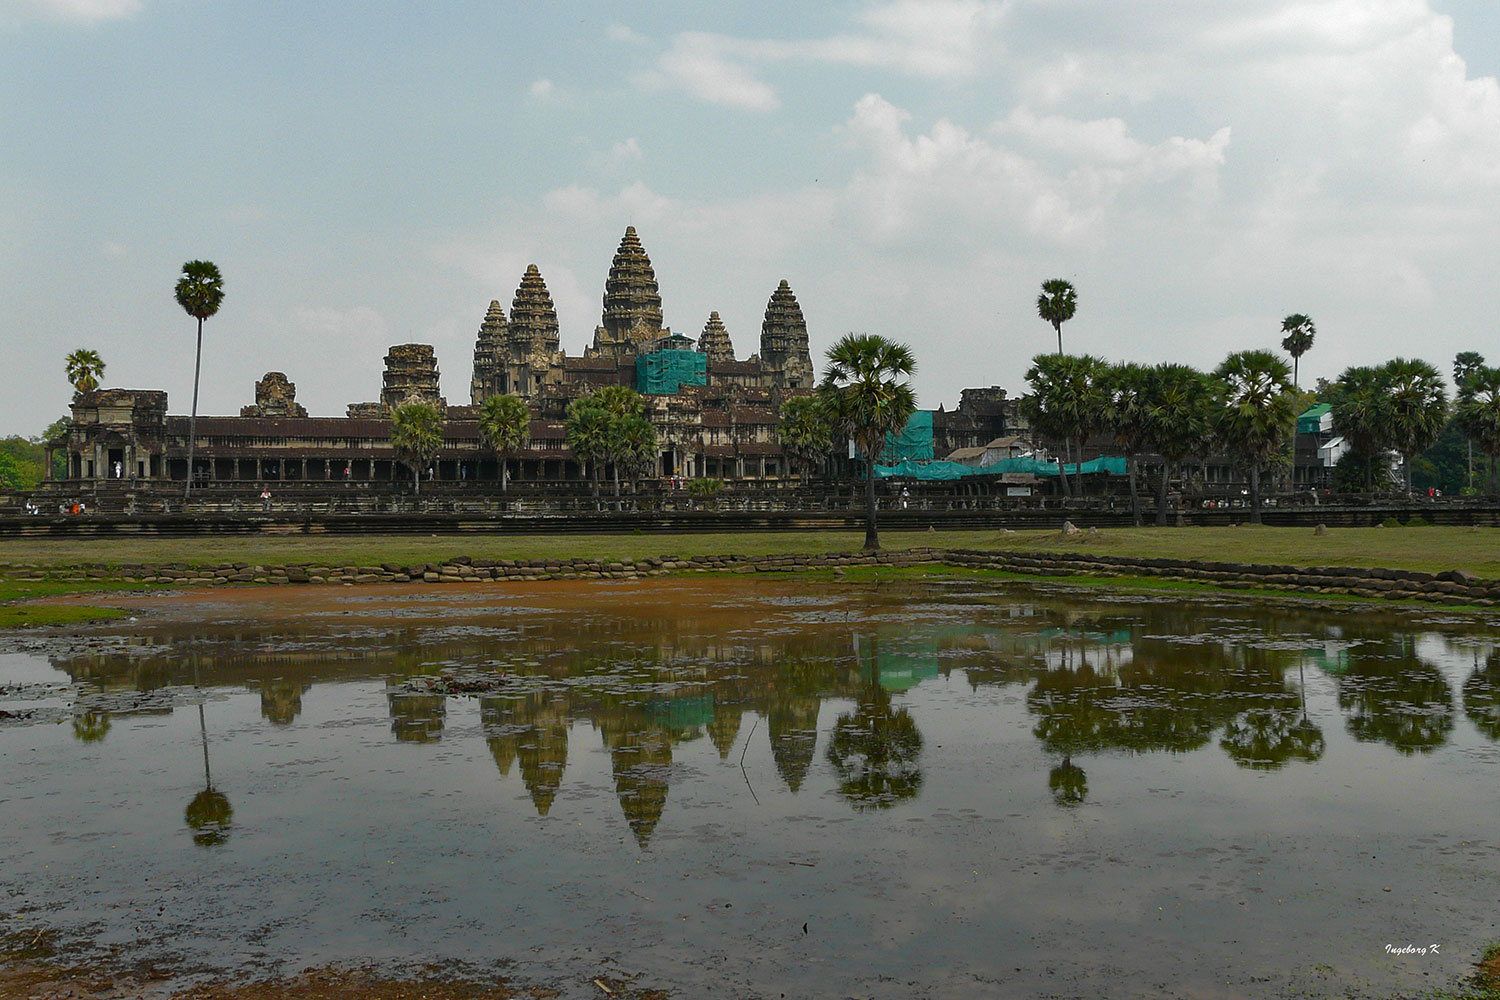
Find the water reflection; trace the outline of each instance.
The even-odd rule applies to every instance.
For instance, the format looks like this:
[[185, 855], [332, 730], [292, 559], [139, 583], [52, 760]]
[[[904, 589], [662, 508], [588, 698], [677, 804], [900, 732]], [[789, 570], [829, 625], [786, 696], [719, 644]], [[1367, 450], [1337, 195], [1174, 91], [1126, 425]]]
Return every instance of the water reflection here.
[[[834, 613], [840, 598], [808, 597], [758, 605], [673, 603], [607, 613], [592, 606], [480, 607], [456, 619], [454, 608], [413, 603], [339, 613], [337, 630], [315, 614], [258, 626], [197, 627], [185, 636], [163, 626], [107, 647], [55, 658], [54, 664], [98, 691], [152, 692], [183, 684], [193, 662], [201, 663], [205, 683], [256, 690], [265, 722], [282, 728], [296, 721], [314, 684], [382, 680], [393, 740], [403, 744], [433, 744], [443, 740], [450, 697], [407, 689], [405, 678], [450, 669], [504, 672], [505, 682], [479, 699], [483, 738], [502, 778], [517, 770], [538, 816], [547, 816], [563, 792], [574, 725], [592, 726], [609, 755], [614, 792], [634, 838], [645, 848], [667, 808], [678, 746], [708, 739], [722, 762], [750, 738], [762, 740], [786, 793], [802, 793], [821, 766], [835, 795], [857, 812], [884, 810], [920, 795], [927, 719], [912, 713], [903, 693], [929, 678], [962, 677], [971, 689], [1019, 688], [1033, 736], [1046, 755], [1045, 786], [1056, 804], [1073, 807], [1089, 800], [1089, 758], [1102, 754], [1219, 753], [1239, 767], [1264, 772], [1320, 762], [1326, 753], [1330, 708], [1308, 712], [1308, 677], [1330, 685], [1350, 736], [1407, 754], [1428, 753], [1451, 739], [1456, 713], [1453, 687], [1412, 636], [1375, 614], [1328, 618], [1294, 609], [1159, 602], [1135, 604], [954, 590], [933, 604], [913, 604], [920, 591], [888, 588], [858, 597], [857, 612]], [[1463, 687], [1463, 709], [1485, 739], [1500, 740], [1500, 652], [1482, 661], [1472, 643], [1474, 664]], [[231, 814], [205, 771], [205, 787], [188, 820], [206, 841], [222, 834]], [[112, 713], [96, 706], [73, 715], [74, 735], [83, 742], [102, 741], [110, 729]], [[114, 705], [114, 716], [164, 708], [142, 696]], [[821, 709], [832, 699], [840, 709], [820, 734]]]
[[879, 636], [873, 635], [855, 646], [862, 683], [855, 711], [840, 714], [830, 736], [826, 757], [836, 772], [839, 794], [857, 810], [884, 809], [917, 795], [923, 781], [919, 760], [924, 740], [907, 708], [894, 709], [892, 696], [882, 683]]
[[[214, 788], [211, 774], [204, 704], [200, 698], [197, 707], [203, 758], [205, 787], [189, 803], [185, 811], [185, 820], [191, 830], [194, 843], [203, 846], [214, 846], [223, 843], [227, 838], [233, 810], [226, 795]], [[195, 662], [195, 681], [197, 676], [197, 666]]]

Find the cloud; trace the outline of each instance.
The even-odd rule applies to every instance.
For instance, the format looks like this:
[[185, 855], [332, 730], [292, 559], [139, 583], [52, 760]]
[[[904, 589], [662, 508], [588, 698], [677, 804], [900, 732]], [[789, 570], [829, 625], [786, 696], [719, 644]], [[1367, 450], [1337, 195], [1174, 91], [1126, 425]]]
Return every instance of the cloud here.
[[609, 161], [614, 165], [620, 165], [628, 162], [641, 161], [644, 156], [636, 137], [632, 136], [620, 142], [615, 143], [611, 148], [609, 155]]
[[606, 37], [611, 41], [623, 44], [638, 45], [645, 44], [648, 40], [642, 35], [627, 26], [618, 23], [609, 25], [606, 31]]
[[777, 109], [781, 103], [773, 87], [760, 78], [759, 71], [772, 64], [789, 62], [884, 68], [922, 78], [945, 79], [970, 77], [995, 55], [999, 30], [1009, 4], [982, 0], [898, 0], [869, 8], [856, 16], [857, 30], [820, 39], [786, 40], [741, 38], [694, 31], [679, 33], [659, 60], [656, 71], [640, 78], [641, 82], [655, 87], [674, 85], [707, 102], [763, 112]]
[[534, 99], [543, 100], [548, 98], [554, 93], [555, 87], [554, 83], [550, 79], [540, 78], [531, 83], [528, 88], [528, 92]]
[[64, 22], [89, 25], [131, 17], [142, 9], [141, 0], [23, 0], [22, 6], [47, 19]]
[[641, 80], [650, 86], [675, 85], [706, 102], [762, 112], [775, 110], [780, 103], [773, 89], [757, 78], [743, 63], [735, 59], [735, 50], [743, 47], [723, 36], [687, 31], [676, 36], [671, 47], [659, 60], [657, 72], [643, 76]]

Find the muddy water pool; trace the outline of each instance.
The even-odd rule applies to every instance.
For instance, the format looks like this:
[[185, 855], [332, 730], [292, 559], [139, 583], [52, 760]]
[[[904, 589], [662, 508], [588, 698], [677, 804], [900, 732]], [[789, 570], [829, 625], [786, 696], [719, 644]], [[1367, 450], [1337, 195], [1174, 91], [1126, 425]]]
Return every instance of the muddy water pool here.
[[686, 996], [1276, 996], [1297, 989], [1396, 996], [1463, 976], [1500, 926], [1500, 629], [1443, 615], [1168, 599], [965, 581], [866, 584], [709, 577], [620, 583], [261, 589], [128, 597], [134, 620], [12, 643], [0, 655], [0, 887], [8, 920], [51, 929], [83, 954], [145, 958], [180, 975], [289, 973], [319, 963], [444, 964], [554, 986], [565, 996], [599, 995], [589, 976], [607, 971]]

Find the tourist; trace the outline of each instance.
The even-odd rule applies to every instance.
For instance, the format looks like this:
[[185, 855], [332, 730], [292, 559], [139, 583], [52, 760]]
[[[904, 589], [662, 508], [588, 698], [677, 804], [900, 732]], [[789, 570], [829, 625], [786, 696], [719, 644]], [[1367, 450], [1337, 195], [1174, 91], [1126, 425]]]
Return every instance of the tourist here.
[[272, 494], [268, 487], [262, 490], [260, 496], [263, 506], [263, 510], [269, 512], [271, 509]]

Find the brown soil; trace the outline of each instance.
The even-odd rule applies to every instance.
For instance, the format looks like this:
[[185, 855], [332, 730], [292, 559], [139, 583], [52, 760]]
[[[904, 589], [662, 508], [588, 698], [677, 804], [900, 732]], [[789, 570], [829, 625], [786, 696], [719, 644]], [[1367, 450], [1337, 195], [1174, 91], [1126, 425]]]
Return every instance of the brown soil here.
[[[146, 975], [113, 976], [99, 969], [60, 968], [51, 966], [22, 963], [0, 966], [0, 996], [22, 1000], [262, 1000], [549, 1000], [558, 996], [557, 991], [545, 987], [519, 988], [478, 984], [461, 980], [388, 978], [368, 971], [331, 968], [306, 971], [290, 979], [245, 983], [223, 982], [187, 987], [174, 986]], [[601, 976], [590, 980], [599, 1000], [666, 1000], [668, 993], [638, 988], [617, 978]]]

